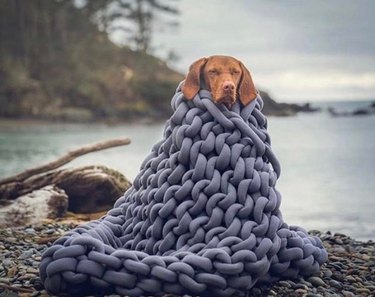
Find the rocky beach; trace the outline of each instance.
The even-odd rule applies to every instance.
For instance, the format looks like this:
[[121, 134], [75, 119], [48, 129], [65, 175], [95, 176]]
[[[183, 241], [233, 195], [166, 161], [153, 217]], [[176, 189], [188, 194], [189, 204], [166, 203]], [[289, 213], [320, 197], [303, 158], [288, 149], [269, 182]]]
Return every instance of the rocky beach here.
[[[248, 296], [285, 296], [326, 297], [342, 296], [346, 297], [359, 296], [375, 296], [375, 241], [361, 242], [342, 234], [327, 232], [311, 231], [310, 233], [321, 238], [329, 254], [329, 260], [322, 268], [319, 275], [292, 280], [282, 280], [272, 284], [258, 284], [248, 292]], [[38, 274], [38, 267], [44, 250], [49, 246], [59, 237], [69, 230], [84, 222], [84, 218], [71, 218], [60, 220], [46, 220], [43, 224], [21, 227], [0, 229], [0, 297], [27, 296], [50, 296], [44, 289]]]

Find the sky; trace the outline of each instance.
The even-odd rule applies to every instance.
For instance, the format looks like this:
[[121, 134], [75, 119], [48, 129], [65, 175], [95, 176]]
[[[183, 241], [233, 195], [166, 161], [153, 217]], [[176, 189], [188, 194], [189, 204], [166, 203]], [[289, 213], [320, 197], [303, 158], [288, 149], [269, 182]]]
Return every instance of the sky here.
[[366, 100], [375, 99], [375, 0], [316, 0], [312, 1], [302, 0], [286, 0], [282, 1], [270, 0], [238, 0], [234, 1], [220, 0], [181, 0], [169, 2], [177, 7], [181, 14], [176, 19], [179, 23], [179, 28], [171, 30], [156, 25], [153, 40], [156, 55], [162, 56], [171, 49], [178, 54], [180, 58], [173, 67], [182, 73], [186, 73], [190, 64], [201, 57], [217, 54], [231, 55], [243, 61], [252, 74], [253, 80], [258, 88], [267, 91], [277, 100], [295, 102], [337, 100]]

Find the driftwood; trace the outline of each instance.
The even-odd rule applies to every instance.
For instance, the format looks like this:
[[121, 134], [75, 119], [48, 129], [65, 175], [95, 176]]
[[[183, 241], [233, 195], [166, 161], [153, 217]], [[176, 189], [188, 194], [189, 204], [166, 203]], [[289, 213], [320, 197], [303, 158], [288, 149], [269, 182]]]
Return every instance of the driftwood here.
[[0, 208], [0, 226], [5, 227], [33, 224], [37, 223], [44, 219], [61, 217], [65, 214], [68, 208], [68, 197], [64, 191], [54, 186], [50, 185], [22, 196], [15, 200], [3, 202], [3, 204]]
[[122, 174], [115, 170], [102, 166], [88, 166], [70, 169], [64, 169], [54, 170], [57, 168], [84, 154], [120, 145], [129, 144], [131, 140], [127, 139], [117, 139], [86, 146], [69, 152], [68, 154], [54, 161], [44, 165], [27, 170], [21, 173], [4, 179], [0, 181], [0, 225], [12, 226], [21, 224], [33, 224], [46, 218], [54, 218], [63, 216], [67, 210], [79, 213], [91, 213], [98, 212], [110, 209], [113, 205], [114, 201], [118, 199], [131, 184]]
[[110, 208], [115, 200], [132, 184], [120, 173], [116, 170], [110, 169], [104, 166], [86, 166], [83, 167], [53, 171], [43, 175], [39, 175], [28, 179], [23, 182], [11, 183], [7, 185], [0, 186], [0, 191], [5, 189], [4, 193], [0, 193], [3, 199], [11, 200], [51, 184], [65, 191], [69, 198], [69, 211], [84, 213], [88, 213], [101, 211]]
[[65, 155], [61, 157], [56, 160], [41, 166], [35, 167], [24, 171], [16, 175], [0, 180], [0, 186], [7, 183], [16, 182], [20, 182], [32, 176], [56, 169], [78, 157], [85, 154], [102, 150], [113, 147], [125, 145], [130, 144], [130, 138], [125, 138], [123, 139], [116, 139], [97, 143], [88, 145], [69, 152]]

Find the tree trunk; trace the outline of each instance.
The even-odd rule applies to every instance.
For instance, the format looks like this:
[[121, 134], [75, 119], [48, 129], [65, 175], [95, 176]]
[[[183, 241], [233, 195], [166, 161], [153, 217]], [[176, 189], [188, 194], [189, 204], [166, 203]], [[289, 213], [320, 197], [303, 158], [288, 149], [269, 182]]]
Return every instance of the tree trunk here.
[[121, 173], [103, 166], [88, 166], [79, 168], [58, 170], [34, 177], [28, 179], [22, 182], [14, 182], [0, 186], [0, 196], [4, 202], [5, 198], [7, 201], [16, 199], [15, 198], [26, 194], [49, 185], [54, 185], [63, 190], [69, 197], [69, 210], [74, 212], [87, 213], [102, 211], [111, 208], [113, 204], [125, 191], [131, 184]]

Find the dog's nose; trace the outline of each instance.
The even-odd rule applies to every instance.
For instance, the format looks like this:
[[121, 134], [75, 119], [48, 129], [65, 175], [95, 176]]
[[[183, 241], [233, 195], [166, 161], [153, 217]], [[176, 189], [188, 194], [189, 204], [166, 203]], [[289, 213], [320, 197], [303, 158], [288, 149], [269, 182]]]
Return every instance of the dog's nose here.
[[225, 81], [223, 84], [223, 90], [227, 92], [230, 91], [234, 91], [235, 87], [234, 83], [230, 81]]

